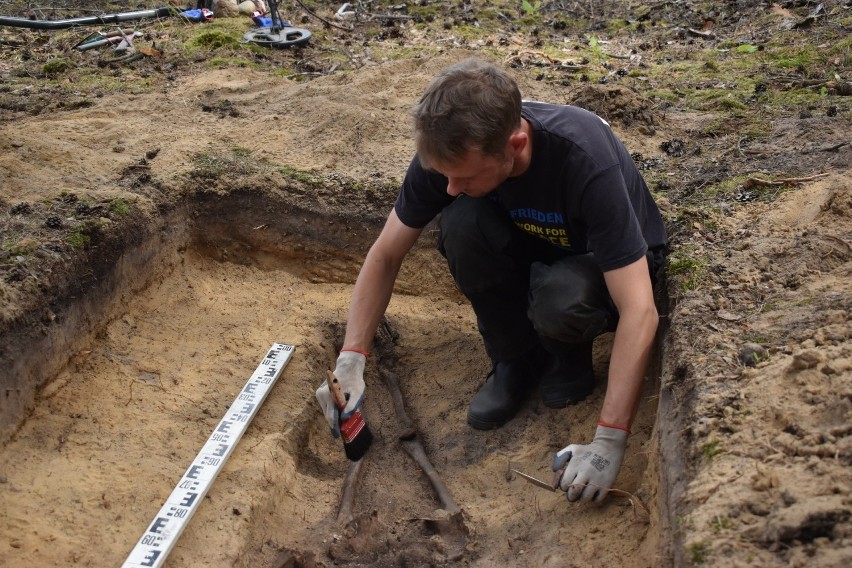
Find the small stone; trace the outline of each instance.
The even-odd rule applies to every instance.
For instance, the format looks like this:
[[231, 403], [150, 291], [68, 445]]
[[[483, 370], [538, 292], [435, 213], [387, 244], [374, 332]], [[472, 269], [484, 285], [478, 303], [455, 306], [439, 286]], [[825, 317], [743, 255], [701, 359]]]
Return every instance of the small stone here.
[[216, 18], [231, 17], [235, 17], [239, 15], [239, 8], [236, 0], [218, 0], [213, 3], [212, 10]]
[[258, 11], [256, 4], [251, 0], [246, 0], [239, 3], [238, 6], [238, 10], [239, 14], [244, 15], [251, 16], [254, 12]]
[[766, 516], [770, 513], [770, 509], [766, 505], [759, 503], [752, 502], [747, 504], [747, 509], [753, 514], [757, 516]]
[[738, 352], [739, 359], [742, 364], [748, 367], [752, 367], [763, 361], [767, 360], [768, 354], [765, 348], [759, 344], [751, 343], [747, 343]]

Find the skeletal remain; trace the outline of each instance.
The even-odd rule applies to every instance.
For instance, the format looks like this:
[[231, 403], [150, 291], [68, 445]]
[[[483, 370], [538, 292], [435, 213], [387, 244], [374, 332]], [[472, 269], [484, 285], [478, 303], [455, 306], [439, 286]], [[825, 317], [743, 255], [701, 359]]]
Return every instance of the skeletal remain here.
[[405, 409], [403, 396], [399, 387], [398, 380], [395, 374], [384, 366], [380, 366], [379, 371], [387, 387], [390, 392], [396, 416], [399, 422], [400, 428], [398, 435], [400, 440], [408, 440], [417, 436], [417, 430], [407, 413]]
[[361, 468], [364, 458], [350, 463], [344, 480], [344, 484], [337, 519], [339, 523], [346, 525], [352, 520], [353, 516], [352, 512], [355, 498], [355, 490], [357, 486]]
[[401, 426], [400, 443], [418, 465], [428, 478], [438, 496], [443, 509], [450, 513], [455, 513], [460, 511], [449, 490], [443, 482], [427, 456], [414, 426], [405, 409], [402, 395], [396, 375], [384, 367], [380, 367], [380, 373], [394, 401], [394, 408]]
[[[464, 513], [454, 500], [450, 492], [431, 463], [425, 451], [416, 427], [407, 412], [397, 376], [390, 368], [398, 361], [394, 349], [394, 340], [397, 335], [384, 318], [378, 328], [374, 346], [379, 364], [379, 373], [391, 396], [395, 414], [399, 424], [398, 438], [402, 446], [428, 478], [441, 504], [441, 510], [433, 512], [431, 518], [420, 518], [428, 528], [441, 536], [444, 542], [446, 558], [452, 561], [459, 560], [465, 555], [469, 532], [464, 520]], [[344, 487], [337, 519], [339, 523], [348, 524], [354, 520], [352, 513], [355, 493], [363, 460], [351, 463], [344, 480]]]

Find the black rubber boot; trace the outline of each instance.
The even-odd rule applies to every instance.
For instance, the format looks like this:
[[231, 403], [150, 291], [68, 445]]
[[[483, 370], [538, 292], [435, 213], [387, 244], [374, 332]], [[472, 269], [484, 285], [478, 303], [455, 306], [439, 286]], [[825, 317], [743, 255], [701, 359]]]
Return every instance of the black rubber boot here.
[[549, 365], [541, 377], [540, 390], [543, 404], [550, 408], [563, 408], [568, 405], [575, 404], [583, 400], [593, 392], [595, 383], [592, 361], [592, 342], [570, 345], [552, 341], [543, 341], [544, 347], [549, 355]]
[[476, 429], [487, 430], [500, 427], [513, 418], [520, 409], [529, 394], [538, 383], [547, 354], [540, 349], [536, 349], [527, 355], [508, 362], [497, 362], [483, 385], [471, 401], [468, 414], [468, 424]]

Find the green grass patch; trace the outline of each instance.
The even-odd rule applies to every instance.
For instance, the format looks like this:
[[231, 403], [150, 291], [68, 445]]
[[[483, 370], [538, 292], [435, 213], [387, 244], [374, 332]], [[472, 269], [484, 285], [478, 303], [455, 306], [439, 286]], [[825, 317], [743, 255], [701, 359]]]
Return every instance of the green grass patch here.
[[739, 187], [741, 187], [748, 178], [749, 177], [744, 175], [742, 176], [734, 176], [723, 180], [715, 184], [712, 184], [706, 187], [703, 191], [703, 195], [707, 197], [713, 197], [721, 195], [730, 195], [736, 193]]
[[182, 44], [182, 48], [187, 54], [192, 55], [214, 51], [239, 51], [263, 48], [252, 43], [244, 42], [243, 36], [252, 26], [246, 18], [221, 18], [200, 26], [195, 26], [188, 28], [189, 32], [187, 37]]
[[109, 204], [109, 211], [119, 217], [125, 216], [129, 214], [131, 209], [131, 205], [124, 199], [120, 198], [116, 198], [111, 200]]
[[232, 68], [247, 68], [255, 70], [263, 69], [267, 66], [262, 66], [252, 60], [240, 57], [232, 56], [213, 56], [208, 61], [208, 66], [215, 69]]
[[541, 0], [532, 0], [534, 1], [526, 0], [522, 0], [521, 5], [523, 12], [527, 15], [536, 15], [541, 7]]
[[[456, 26], [452, 28], [453, 35], [468, 41], [474, 41], [488, 37], [491, 33], [479, 27], [465, 24]], [[411, 50], [413, 53], [420, 50]], [[396, 58], [399, 59], [398, 55]]]
[[683, 292], [694, 290], [700, 287], [708, 269], [707, 259], [703, 257], [698, 257], [691, 254], [689, 250], [678, 250], [667, 256], [667, 273], [671, 279], [675, 282]]
[[[390, 61], [431, 57], [438, 54], [443, 50], [441, 48], [402, 46], [387, 46], [377, 45], [374, 49], [374, 56], [378, 59], [386, 59]], [[345, 63], [345, 58], [339, 62]]]
[[224, 48], [236, 50], [241, 49], [240, 38], [223, 30], [211, 29], [202, 32], [190, 39], [187, 46], [201, 50], [219, 50]]
[[686, 555], [689, 562], [694, 565], [700, 565], [705, 563], [711, 550], [711, 544], [705, 540], [690, 544], [686, 549], [687, 555]]
[[324, 184], [324, 181], [322, 177], [316, 174], [302, 170], [300, 170], [287, 166], [280, 166], [278, 169], [281, 174], [288, 178], [293, 179], [310, 186], [320, 186]]
[[711, 529], [717, 532], [724, 530], [732, 529], [733, 524], [730, 518], [721, 516], [722, 515], [716, 515], [716, 517], [710, 521], [710, 525]]
[[793, 48], [777, 46], [767, 49], [764, 56], [768, 64], [774, 65], [784, 70], [796, 69], [807, 73], [825, 62], [825, 57], [815, 46], [808, 44], [803, 44]]
[[235, 147], [229, 150], [205, 152], [201, 152], [195, 155], [192, 160], [194, 167], [192, 175], [203, 179], [214, 180], [221, 178], [230, 178], [250, 175], [256, 173], [262, 169], [263, 163], [253, 157], [251, 148]]
[[48, 77], [54, 78], [66, 72], [74, 67], [73, 63], [67, 59], [63, 58], [58, 58], [47, 61], [43, 66], [42, 69], [43, 74]]
[[100, 237], [101, 230], [105, 221], [91, 219], [87, 219], [70, 231], [66, 237], [66, 242], [73, 250], [78, 251], [86, 249], [92, 244], [95, 239]]
[[91, 236], [81, 229], [77, 229], [68, 234], [66, 241], [69, 246], [74, 250], [78, 251], [83, 250], [91, 244]]
[[723, 451], [720, 446], [721, 441], [717, 439], [714, 439], [709, 441], [702, 445], [701, 450], [703, 458], [707, 461], [711, 461], [712, 459]]
[[14, 243], [5, 244], [4, 248], [10, 256], [17, 257], [26, 257], [30, 256], [38, 249], [39, 245], [38, 241], [28, 238], [23, 238]]
[[728, 89], [707, 88], [693, 91], [688, 98], [692, 100], [694, 108], [701, 110], [720, 110], [724, 111], [739, 110], [743, 110], [748, 107], [741, 100], [742, 94]]

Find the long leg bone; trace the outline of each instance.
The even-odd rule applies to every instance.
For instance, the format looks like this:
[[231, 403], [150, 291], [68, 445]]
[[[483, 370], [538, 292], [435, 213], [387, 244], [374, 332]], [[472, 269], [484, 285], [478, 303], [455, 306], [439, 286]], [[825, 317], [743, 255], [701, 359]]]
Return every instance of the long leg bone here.
[[437, 494], [443, 509], [450, 513], [455, 513], [460, 511], [449, 490], [443, 482], [427, 456], [414, 426], [405, 409], [402, 395], [396, 375], [385, 368], [380, 367], [380, 373], [394, 401], [394, 408], [401, 426], [400, 440], [403, 447], [427, 476]]
[[344, 485], [337, 517], [338, 522], [345, 525], [349, 523], [353, 517], [352, 513], [354, 502], [356, 489], [363, 460], [363, 459], [353, 462], [351, 461], [344, 480]]
[[402, 440], [401, 443], [404, 448], [424, 472], [430, 481], [441, 503], [443, 509], [449, 513], [453, 514], [459, 512], [460, 509], [453, 499], [449, 490], [443, 482], [427, 457], [425, 452], [419, 439], [415, 438], [408, 440]]
[[380, 366], [379, 371], [390, 393], [397, 418], [400, 426], [400, 430], [398, 436], [399, 440], [408, 440], [417, 436], [417, 430], [407, 413], [405, 409], [404, 400], [400, 389], [398, 380], [395, 374], [384, 366]]

